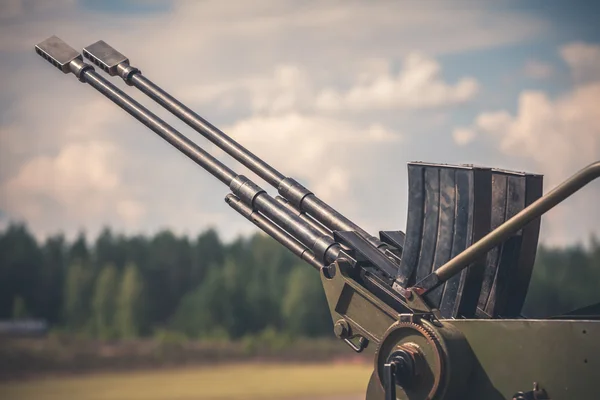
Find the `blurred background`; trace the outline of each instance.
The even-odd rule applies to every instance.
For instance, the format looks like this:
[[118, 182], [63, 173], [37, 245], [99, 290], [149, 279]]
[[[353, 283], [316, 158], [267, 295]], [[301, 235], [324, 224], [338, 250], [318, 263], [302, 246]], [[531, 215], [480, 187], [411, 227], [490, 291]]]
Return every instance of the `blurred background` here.
[[[102, 39], [127, 56], [149, 78], [279, 170], [296, 179], [369, 232], [405, 229], [407, 212], [407, 162], [466, 163], [544, 174], [545, 192], [600, 156], [600, 33], [597, 22], [600, 9], [596, 2], [336, 1], [181, 1], [1, 0], [0, 11], [0, 397], [10, 399], [210, 399], [363, 399], [372, 366], [370, 354], [358, 357], [335, 337], [318, 274], [229, 208], [223, 200], [228, 189], [92, 89], [57, 71], [33, 52], [34, 45], [54, 34], [78, 50]], [[529, 317], [549, 316], [600, 301], [600, 185], [596, 181], [543, 217], [536, 265], [524, 312]], [[228, 165], [267, 188], [262, 181], [121, 80], [110, 80]]]

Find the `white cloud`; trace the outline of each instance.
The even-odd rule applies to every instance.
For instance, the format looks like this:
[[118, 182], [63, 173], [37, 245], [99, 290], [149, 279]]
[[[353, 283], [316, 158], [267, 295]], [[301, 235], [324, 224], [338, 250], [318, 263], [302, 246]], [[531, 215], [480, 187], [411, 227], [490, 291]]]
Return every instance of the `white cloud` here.
[[563, 46], [560, 50], [560, 55], [569, 66], [574, 80], [578, 84], [582, 84], [587, 82], [600, 80], [600, 46], [580, 42], [576, 42]]
[[455, 143], [461, 146], [465, 145], [473, 141], [477, 137], [477, 133], [474, 129], [466, 128], [455, 128], [453, 131], [453, 138]]
[[[244, 2], [232, 7], [226, 3], [210, 2], [175, 2], [173, 13], [163, 26], [163, 30], [194, 36], [194, 40], [175, 40], [174, 36], [155, 31], [152, 40], [161, 37], [161, 43], [168, 43], [171, 52], [208, 50], [217, 47], [232, 60], [237, 58], [228, 49], [244, 55], [244, 62], [270, 62], [274, 57], [294, 63], [304, 60], [307, 65], [323, 68], [342, 65], [348, 68], [348, 63], [367, 58], [395, 58], [416, 48], [431, 54], [437, 54], [485, 48], [519, 41], [542, 33], [548, 26], [543, 20], [514, 12], [494, 12], [474, 3], [468, 8], [459, 8], [444, 1], [419, 2], [415, 1], [374, 3], [370, 2], [309, 2], [303, 5], [291, 0], [275, 2], [260, 1]], [[229, 66], [221, 64], [222, 69]]]
[[535, 79], [544, 79], [548, 78], [553, 75], [554, 69], [552, 65], [535, 59], [531, 59], [526, 62], [524, 69], [524, 74], [528, 77]]
[[[405, 214], [402, 204], [405, 199], [396, 193], [403, 191], [402, 172], [394, 173], [399, 158], [403, 159], [406, 155], [404, 148], [406, 138], [401, 133], [377, 124], [362, 125], [329, 117], [292, 113], [278, 115], [254, 116], [225, 128], [224, 131], [287, 176], [294, 177], [326, 202], [366, 229], [380, 229], [384, 226], [398, 229]], [[254, 174], [242, 172], [251, 179], [256, 179]]]
[[[500, 151], [508, 155], [525, 157], [535, 160], [537, 166], [546, 173], [554, 184], [563, 179], [578, 166], [582, 167], [582, 163], [591, 162], [600, 156], [600, 117], [596, 105], [600, 95], [600, 82], [575, 89], [572, 93], [553, 101], [541, 92], [527, 91], [520, 94], [518, 113], [514, 116], [504, 111], [483, 113], [478, 116], [471, 128], [458, 128], [454, 132], [459, 138], [464, 131], [476, 132], [492, 135], [499, 145]], [[469, 139], [473, 139], [473, 133]]]
[[573, 76], [580, 78], [579, 83], [572, 91], [553, 100], [542, 91], [523, 91], [519, 96], [517, 113], [513, 116], [506, 111], [484, 112], [477, 117], [471, 126], [458, 128], [454, 130], [455, 141], [459, 144], [466, 144], [474, 140], [477, 133], [491, 135], [497, 142], [501, 151], [506, 154], [531, 158], [546, 172], [553, 183], [563, 180], [571, 171], [582, 163], [595, 161], [600, 155], [600, 114], [596, 105], [600, 99], [600, 75], [593, 76], [591, 65], [594, 61], [600, 61], [600, 47], [576, 43], [562, 47], [559, 53], [569, 65]]
[[312, 101], [311, 84], [306, 73], [296, 66], [282, 66], [276, 69], [274, 76], [271, 82], [259, 81], [252, 91], [252, 108], [257, 112], [283, 113], [301, 109]]
[[402, 69], [395, 75], [390, 70], [389, 65], [384, 69], [380, 63], [375, 69], [361, 75], [361, 82], [344, 92], [328, 89], [321, 92], [317, 99], [317, 107], [322, 110], [333, 111], [348, 109], [354, 111], [385, 109], [393, 109], [398, 110], [436, 108], [461, 104], [471, 100], [477, 94], [479, 86], [475, 78], [463, 78], [454, 85], [450, 85], [443, 81], [440, 75], [441, 65], [432, 58], [416, 53], [411, 53], [404, 59]]
[[350, 180], [357, 178], [359, 171], [365, 166], [347, 155], [353, 152], [357, 153], [375, 154], [382, 148], [401, 142], [402, 138], [401, 134], [391, 131], [380, 125], [374, 124], [363, 127], [335, 119], [325, 117], [309, 116], [296, 113], [288, 113], [283, 115], [263, 117], [251, 117], [225, 129], [227, 133], [237, 141], [252, 149], [262, 158], [275, 166], [281, 166], [282, 173], [311, 183], [310, 187], [319, 196], [338, 199], [339, 203], [348, 207], [352, 206], [353, 200], [348, 195], [350, 188]]
[[[486, 112], [479, 115], [469, 127], [456, 128], [453, 133], [455, 142], [460, 145], [465, 145], [475, 140], [477, 135], [484, 135], [492, 139], [502, 154], [510, 157], [521, 158], [521, 164], [545, 175], [545, 190], [554, 187], [583, 167], [600, 159], [600, 114], [597, 106], [600, 99], [600, 81], [590, 82], [595, 77], [591, 74], [590, 62], [600, 50], [599, 46], [581, 45], [577, 44], [564, 47], [560, 52], [580, 84], [571, 91], [555, 99], [540, 91], [523, 91], [519, 97], [517, 113], [513, 115], [505, 111]], [[587, 232], [596, 232], [600, 219], [597, 206], [598, 183], [594, 183], [572, 199], [567, 200], [578, 206], [551, 214], [547, 220], [554, 241], [568, 240], [569, 230], [559, 228], [569, 227]]]
[[450, 107], [468, 102], [475, 97], [479, 89], [478, 81], [473, 78], [462, 78], [454, 85], [444, 82], [441, 76], [441, 66], [435, 59], [416, 53], [412, 53], [404, 58], [401, 69], [394, 75], [391, 71], [389, 60], [373, 59], [361, 62], [362, 66], [351, 79], [348, 89], [340, 90], [318, 86], [315, 81], [318, 76], [318, 72], [313, 75], [296, 65], [278, 65], [271, 74], [233, 80], [223, 83], [214, 83], [207, 86], [188, 88], [185, 94], [187, 98], [200, 102], [214, 102], [223, 108], [232, 108], [238, 106], [246, 101], [253, 112], [261, 114], [277, 114], [301, 111], [307, 111], [324, 113], [345, 111], [400, 110], [412, 110]]
[[82, 221], [100, 216], [106, 218], [114, 213], [127, 225], [136, 224], [145, 212], [143, 204], [132, 199], [126, 188], [122, 186], [118, 167], [114, 164], [123, 158], [118, 149], [109, 143], [100, 141], [92, 141], [81, 144], [72, 143], [66, 146], [55, 157], [43, 156], [37, 157], [25, 164], [18, 174], [3, 185], [2, 189], [5, 211], [30, 221], [46, 220], [48, 210], [43, 205], [49, 202], [67, 216]]

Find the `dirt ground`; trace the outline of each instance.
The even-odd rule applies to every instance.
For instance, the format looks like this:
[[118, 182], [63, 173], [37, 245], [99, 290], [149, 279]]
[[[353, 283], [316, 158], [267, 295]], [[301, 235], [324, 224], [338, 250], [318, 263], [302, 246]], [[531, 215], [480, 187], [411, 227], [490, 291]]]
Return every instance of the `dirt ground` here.
[[351, 365], [325, 363], [313, 364], [272, 364], [255, 363], [166, 369], [150, 371], [87, 374], [79, 376], [48, 377], [6, 382], [0, 383], [0, 400], [63, 400], [67, 398], [86, 400], [220, 400], [276, 400], [359, 400], [364, 398], [372, 366], [360, 364]]

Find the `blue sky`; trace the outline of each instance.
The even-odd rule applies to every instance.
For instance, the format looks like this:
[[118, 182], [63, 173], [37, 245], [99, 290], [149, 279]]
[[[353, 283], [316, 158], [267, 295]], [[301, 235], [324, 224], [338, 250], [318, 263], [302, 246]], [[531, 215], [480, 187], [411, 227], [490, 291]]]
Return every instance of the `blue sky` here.
[[87, 11], [120, 14], [141, 14], [164, 13], [169, 12], [172, 8], [173, 3], [171, 1], [155, 0], [146, 1], [142, 0], [82, 0], [78, 0], [78, 6]]
[[[53, 68], [33, 53], [33, 45], [54, 34], [79, 49], [102, 38], [126, 55], [143, 73], [284, 173], [302, 181], [318, 195], [368, 230], [403, 229], [406, 222], [406, 162], [415, 161], [470, 163], [545, 174], [546, 191], [588, 163], [600, 159], [600, 123], [595, 105], [600, 96], [600, 32], [594, 19], [600, 8], [595, 2], [442, 2], [372, 2], [258, 1], [254, 2], [106, 1], [60, 0], [51, 4], [43, 1], [7, 1], [0, 7], [0, 76], [5, 87], [0, 96], [0, 224], [24, 220], [40, 238], [61, 230], [72, 236], [82, 229], [94, 236], [105, 224], [126, 233], [151, 233], [165, 227], [193, 235], [213, 225], [228, 239], [254, 231], [254, 227], [231, 211], [223, 200], [228, 190], [87, 86]], [[555, 245], [586, 241], [592, 233], [599, 234], [600, 218], [597, 203], [600, 188], [597, 181], [543, 219], [542, 241]], [[111, 80], [204, 147], [205, 141], [131, 88]], [[228, 162], [216, 148], [206, 146], [209, 151]], [[254, 176], [232, 162], [238, 172]]]

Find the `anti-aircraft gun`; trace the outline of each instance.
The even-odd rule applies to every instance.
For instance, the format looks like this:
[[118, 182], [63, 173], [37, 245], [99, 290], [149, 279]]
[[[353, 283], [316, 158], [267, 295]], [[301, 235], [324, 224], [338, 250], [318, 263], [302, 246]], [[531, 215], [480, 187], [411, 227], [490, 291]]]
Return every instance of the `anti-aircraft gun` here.
[[600, 175], [600, 160], [586, 167], [542, 197], [542, 175], [465, 165], [447, 165], [416, 162], [408, 164], [409, 184], [408, 217], [406, 231], [381, 231], [376, 238], [362, 229], [296, 181], [278, 172], [144, 76], [126, 57], [101, 40], [83, 49], [83, 56], [111, 76], [120, 76], [128, 85], [137, 88], [278, 190], [276, 199], [247, 178], [236, 173], [98, 74], [82, 55], [54, 35], [34, 47], [37, 53], [65, 73], [73, 73], [80, 81], [90, 85], [225, 184], [232, 190], [225, 199], [229, 206], [320, 272], [336, 336], [360, 353], [372, 342], [374, 349], [374, 368], [366, 393], [367, 400], [410, 399], [568, 400], [597, 398], [596, 383], [600, 382], [600, 304], [557, 317], [532, 320], [521, 316], [535, 258], [541, 215]]

